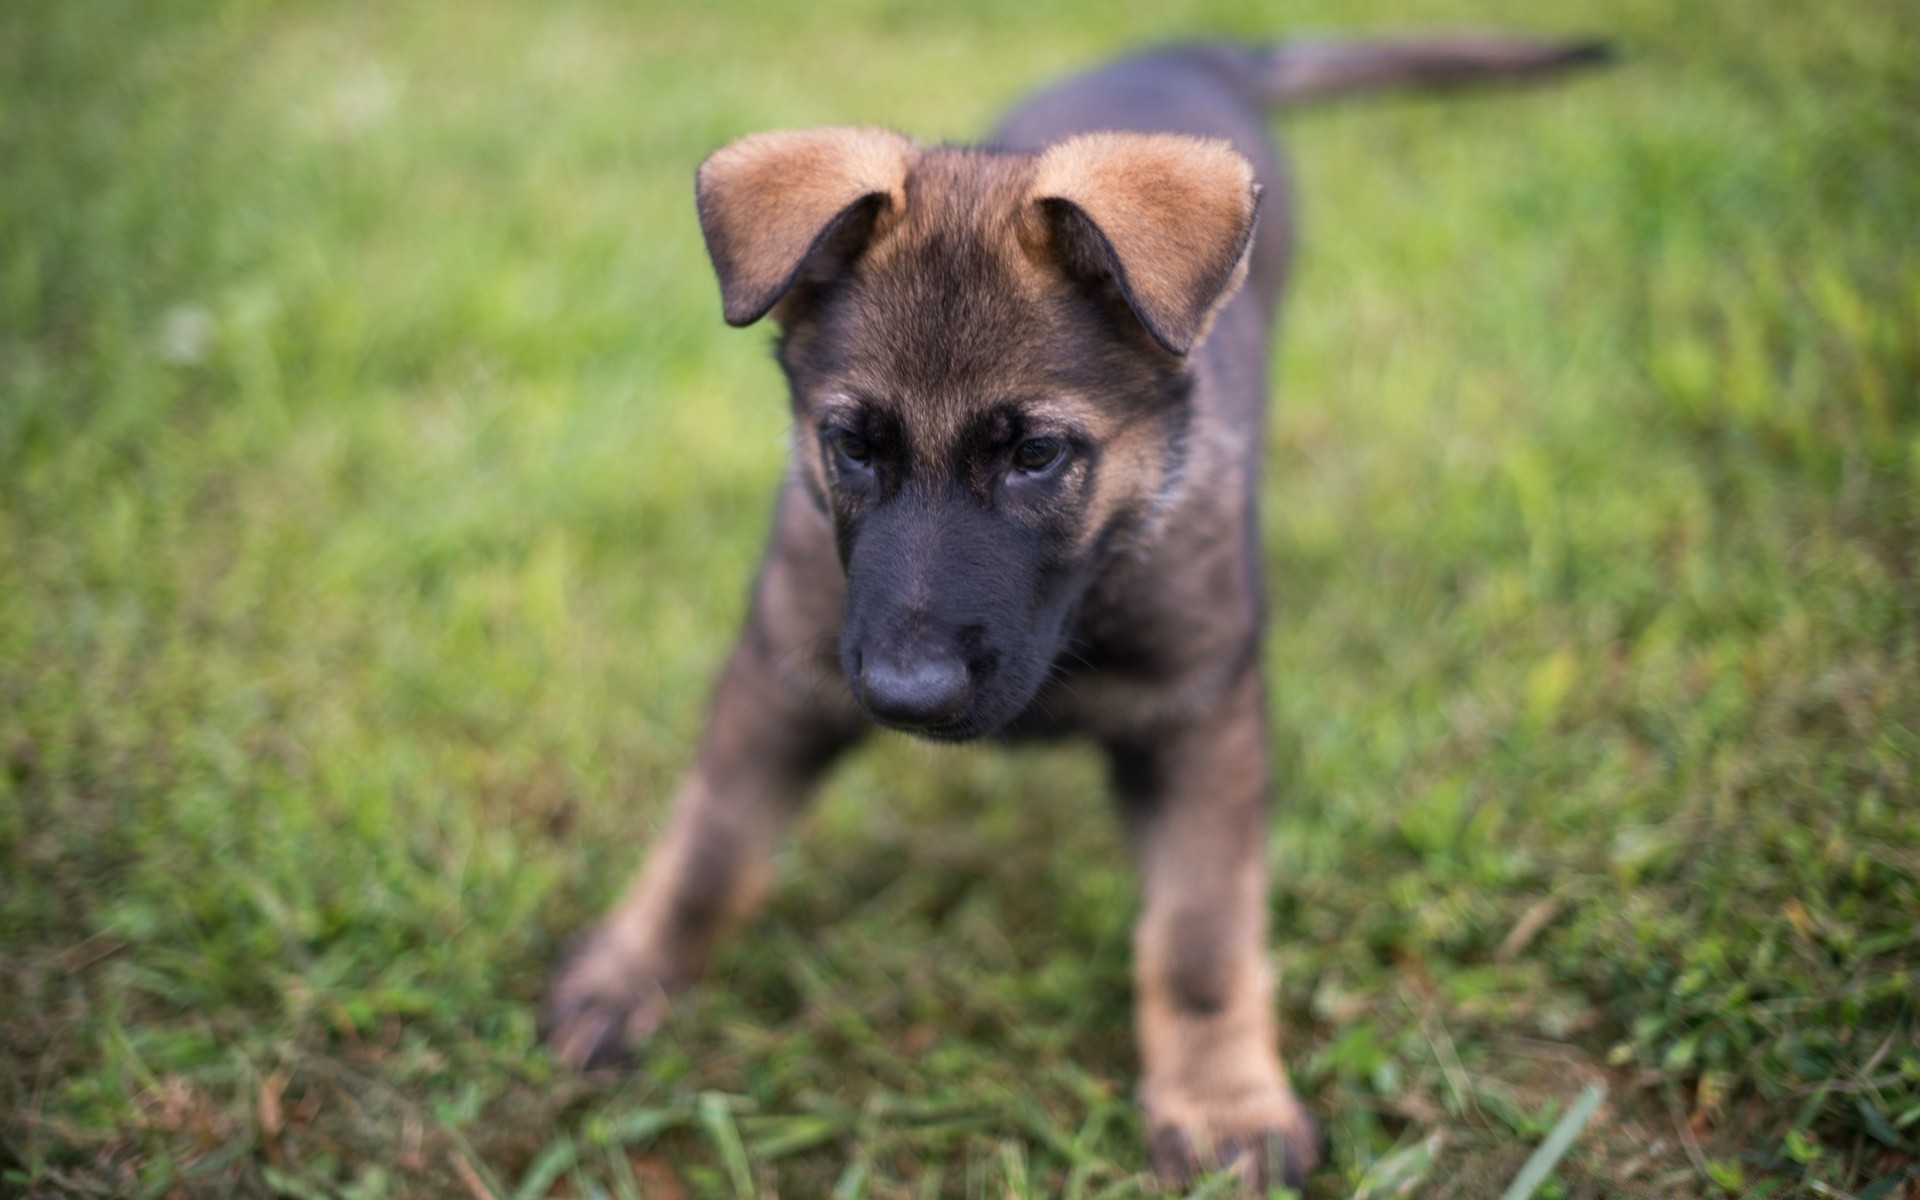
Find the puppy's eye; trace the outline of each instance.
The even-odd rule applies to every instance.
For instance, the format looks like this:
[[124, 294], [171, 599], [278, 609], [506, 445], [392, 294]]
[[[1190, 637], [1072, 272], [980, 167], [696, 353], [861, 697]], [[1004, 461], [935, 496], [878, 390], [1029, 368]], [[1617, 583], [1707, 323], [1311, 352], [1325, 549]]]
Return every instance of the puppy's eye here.
[[841, 455], [855, 463], [866, 463], [871, 455], [871, 446], [865, 438], [851, 430], [837, 429], [829, 432], [829, 439]]
[[1014, 464], [1019, 470], [1029, 473], [1039, 473], [1054, 465], [1064, 452], [1064, 444], [1060, 439], [1047, 437], [1029, 439], [1019, 444], [1013, 455]]

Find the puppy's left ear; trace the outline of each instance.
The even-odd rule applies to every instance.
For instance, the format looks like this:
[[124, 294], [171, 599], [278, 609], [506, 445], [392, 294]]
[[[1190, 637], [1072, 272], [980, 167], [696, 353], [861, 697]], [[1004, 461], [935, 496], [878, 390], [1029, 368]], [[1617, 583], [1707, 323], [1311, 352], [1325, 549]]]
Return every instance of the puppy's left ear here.
[[1048, 236], [1072, 273], [1113, 278], [1129, 307], [1155, 341], [1175, 355], [1187, 355], [1205, 333], [1210, 317], [1244, 279], [1260, 196], [1251, 164], [1226, 142], [1167, 134], [1097, 133], [1067, 139], [1041, 152], [1029, 198]]
[[864, 247], [878, 220], [905, 207], [905, 180], [920, 147], [905, 136], [883, 128], [830, 127], [753, 134], [714, 151], [700, 166], [695, 179], [699, 220], [720, 283], [725, 321], [736, 326], [751, 324], [769, 312], [810, 267], [833, 254], [850, 255]]

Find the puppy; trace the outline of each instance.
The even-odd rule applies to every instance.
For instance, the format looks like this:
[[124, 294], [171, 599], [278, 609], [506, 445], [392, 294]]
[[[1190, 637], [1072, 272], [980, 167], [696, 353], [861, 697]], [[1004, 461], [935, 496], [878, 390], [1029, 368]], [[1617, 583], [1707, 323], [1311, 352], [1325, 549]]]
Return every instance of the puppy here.
[[754, 910], [768, 886], [770, 850], [828, 765], [875, 723], [936, 740], [1086, 736], [1103, 745], [1144, 881], [1134, 943], [1140, 1090], [1152, 1164], [1172, 1184], [1233, 1164], [1252, 1185], [1301, 1184], [1320, 1156], [1320, 1134], [1279, 1062], [1266, 952], [1265, 810], [1269, 801], [1257, 498], [1269, 342], [1292, 247], [1285, 172], [1262, 119], [1272, 105], [1363, 89], [1542, 73], [1599, 57], [1598, 46], [1461, 37], [1413, 42], [1168, 48], [1109, 65], [1027, 99], [983, 147], [927, 146], [882, 128], [827, 128], [754, 134], [715, 151], [697, 170], [697, 209], [730, 325], [775, 318], [794, 419], [794, 446], [744, 633], [719, 679], [710, 724], [665, 833], [630, 890], [555, 976], [547, 1013], [548, 1040], [562, 1061], [582, 1068], [608, 1063], [655, 1031], [673, 994], [697, 981], [716, 935]]

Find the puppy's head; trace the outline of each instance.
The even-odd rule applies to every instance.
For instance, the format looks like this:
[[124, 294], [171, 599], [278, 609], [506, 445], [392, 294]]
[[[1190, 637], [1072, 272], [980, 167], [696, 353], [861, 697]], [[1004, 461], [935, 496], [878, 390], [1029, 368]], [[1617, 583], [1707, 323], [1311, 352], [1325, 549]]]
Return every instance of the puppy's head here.
[[699, 213], [729, 323], [743, 326], [771, 313], [784, 326], [778, 354], [791, 386], [798, 470], [811, 496], [832, 521], [849, 586], [840, 657], [853, 693], [880, 723], [954, 741], [993, 732], [1030, 705], [1062, 651], [1071, 613], [1103, 563], [1148, 523], [1180, 477], [1191, 382], [1187, 361], [1214, 313], [1243, 277], [1259, 194], [1248, 163], [1224, 144], [1168, 135], [1096, 134], [1073, 138], [1036, 155], [920, 145], [887, 130], [835, 128], [753, 135], [713, 153], [697, 173]]

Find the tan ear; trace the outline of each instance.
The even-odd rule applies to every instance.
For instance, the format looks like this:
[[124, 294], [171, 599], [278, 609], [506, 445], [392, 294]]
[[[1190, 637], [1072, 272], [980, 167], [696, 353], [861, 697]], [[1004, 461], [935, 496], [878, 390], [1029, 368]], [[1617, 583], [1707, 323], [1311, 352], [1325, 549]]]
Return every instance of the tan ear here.
[[750, 324], [766, 314], [796, 282], [812, 258], [852, 227], [905, 207], [904, 183], [919, 146], [900, 134], [881, 128], [830, 127], [749, 135], [713, 152], [696, 171], [698, 217], [720, 283], [725, 321], [736, 326]]
[[1226, 142], [1167, 134], [1099, 133], [1071, 137], [1042, 152], [1029, 198], [1042, 213], [1056, 240], [1065, 238], [1069, 261], [1088, 262], [1112, 274], [1130, 307], [1154, 339], [1174, 355], [1186, 355], [1202, 335], [1213, 312], [1237, 288], [1245, 272], [1260, 195], [1251, 164]]

